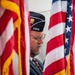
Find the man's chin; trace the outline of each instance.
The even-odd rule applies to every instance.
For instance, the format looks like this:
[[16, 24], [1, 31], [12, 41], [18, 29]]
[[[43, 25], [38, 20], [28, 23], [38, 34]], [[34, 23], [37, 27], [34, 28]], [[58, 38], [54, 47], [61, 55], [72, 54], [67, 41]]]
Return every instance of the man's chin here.
[[36, 52], [36, 56], [37, 55], [41, 52], [37, 51], [39, 52]]

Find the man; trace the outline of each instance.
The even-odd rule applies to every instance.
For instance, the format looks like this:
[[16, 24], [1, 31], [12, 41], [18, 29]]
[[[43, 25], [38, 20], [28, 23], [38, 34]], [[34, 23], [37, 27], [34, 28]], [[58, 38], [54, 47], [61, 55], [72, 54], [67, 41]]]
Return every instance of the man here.
[[34, 12], [30, 12], [30, 16], [31, 30], [31, 35], [30, 33], [31, 37], [30, 41], [31, 39], [30, 46], [31, 44], [30, 49], [31, 49], [30, 54], [30, 75], [42, 75], [43, 65], [39, 60], [34, 58], [34, 57], [40, 53], [40, 51], [39, 51], [42, 44], [43, 44], [43, 40], [45, 36], [46, 35], [42, 33], [44, 32], [42, 32], [44, 28], [45, 22], [45, 17], [41, 14]]

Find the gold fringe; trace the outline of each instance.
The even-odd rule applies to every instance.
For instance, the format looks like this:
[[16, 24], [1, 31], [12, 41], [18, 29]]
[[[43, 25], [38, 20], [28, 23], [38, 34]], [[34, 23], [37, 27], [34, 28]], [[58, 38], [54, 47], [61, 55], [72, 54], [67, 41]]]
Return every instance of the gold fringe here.
[[65, 70], [65, 69], [61, 71], [53, 75], [66, 75]]
[[20, 71], [20, 75], [22, 75], [22, 69], [21, 60], [21, 56], [20, 45], [20, 25], [18, 25], [18, 49], [19, 61], [19, 65]]
[[13, 50], [11, 54], [9, 57], [5, 62], [3, 66], [2, 75], [9, 75], [9, 67], [11, 63], [11, 61], [14, 55], [14, 54]]
[[70, 75], [70, 54], [69, 52], [68, 58], [67, 69], [67, 75]]

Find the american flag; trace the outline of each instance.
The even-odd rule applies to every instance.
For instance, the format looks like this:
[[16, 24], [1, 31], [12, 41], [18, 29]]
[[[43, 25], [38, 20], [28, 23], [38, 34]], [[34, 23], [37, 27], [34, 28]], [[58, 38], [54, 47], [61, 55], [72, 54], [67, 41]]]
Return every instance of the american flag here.
[[0, 26], [1, 24], [0, 29], [0, 50], [1, 64], [1, 68], [0, 66], [1, 70], [0, 68], [1, 72], [0, 70], [1, 74], [2, 75], [7, 75], [5, 74], [9, 75], [9, 74], [13, 75], [12, 65], [12, 61], [14, 50], [13, 51], [14, 45], [14, 36], [13, 38], [14, 32], [14, 24], [13, 26], [14, 16], [13, 18], [12, 13], [10, 10], [7, 10], [9, 9], [11, 8], [6, 9], [8, 8], [7, 7], [6, 5], [8, 5], [3, 3], [6, 3], [2, 0], [0, 0], [0, 4], [1, 2], [0, 7]]
[[71, 46], [71, 40], [72, 26], [72, 15], [73, 11], [72, 13], [73, 9], [72, 11], [73, 7], [72, 0], [68, 0], [67, 9], [67, 15], [65, 29], [65, 52], [66, 64], [67, 62], [66, 67], [66, 73], [67, 75], [71, 74], [71, 69], [70, 68], [72, 67], [71, 62], [73, 62], [69, 59], [72, 59], [71, 55], [71, 51], [70, 46], [71, 48], [70, 44]]
[[1, 24], [0, 29], [0, 75], [29, 75], [29, 64], [30, 48], [30, 26], [29, 22], [30, 16], [29, 18], [29, 13], [27, 5], [27, 0], [19, 0], [21, 1], [15, 0], [0, 0], [0, 26]]
[[48, 33], [49, 31], [48, 36], [48, 40], [46, 52], [46, 57], [44, 66], [43, 75], [70, 75], [70, 42], [71, 38], [72, 24], [72, 0], [53, 0], [52, 3], [51, 12], [50, 16], [51, 14], [50, 19], [50, 23], [48, 29]]
[[69, 53], [70, 48], [69, 50], [70, 46], [70, 40], [72, 28], [72, 0], [70, 0], [68, 1], [67, 10], [67, 19], [66, 17], [67, 21], [66, 19], [65, 32], [65, 55], [66, 57]]
[[[20, 0], [21, 8], [22, 24], [21, 25], [21, 48], [22, 58], [21, 57], [22, 61], [23, 74], [21, 75], [29, 75], [30, 71], [29, 67], [30, 67], [29, 63], [30, 53], [30, 16], [28, 6], [28, 1], [26, 0]], [[25, 41], [24, 42], [24, 40], [25, 40]], [[26, 64], [27, 64], [27, 65], [26, 66]]]

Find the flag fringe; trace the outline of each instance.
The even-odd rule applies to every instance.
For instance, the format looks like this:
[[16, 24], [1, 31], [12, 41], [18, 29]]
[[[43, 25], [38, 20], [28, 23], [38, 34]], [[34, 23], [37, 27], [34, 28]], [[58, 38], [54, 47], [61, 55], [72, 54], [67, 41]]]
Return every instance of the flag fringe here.
[[21, 59], [21, 55], [20, 44], [20, 25], [18, 25], [18, 49], [19, 61], [19, 65], [20, 75], [22, 75], [22, 70]]
[[62, 70], [59, 72], [53, 75], [66, 75], [65, 70], [66, 69]]
[[66, 72], [67, 70], [67, 75], [70, 75], [70, 54], [69, 52], [68, 59], [67, 65], [67, 69]]
[[13, 50], [11, 54], [5, 62], [3, 66], [2, 75], [9, 75], [9, 67], [11, 63], [11, 61], [14, 55], [14, 54]]

